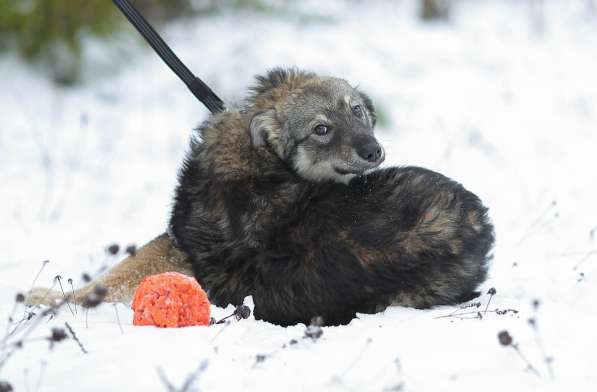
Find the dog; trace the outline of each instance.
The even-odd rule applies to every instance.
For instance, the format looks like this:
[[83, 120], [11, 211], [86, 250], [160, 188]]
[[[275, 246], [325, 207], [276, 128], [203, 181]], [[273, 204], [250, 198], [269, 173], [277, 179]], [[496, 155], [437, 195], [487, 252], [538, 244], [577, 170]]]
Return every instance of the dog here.
[[[347, 324], [358, 313], [376, 313], [391, 305], [420, 308], [459, 303], [474, 298], [478, 287], [486, 278], [495, 234], [486, 209], [477, 196], [443, 175], [418, 167], [378, 168], [385, 158], [385, 151], [373, 134], [377, 116], [371, 98], [342, 79], [322, 76], [292, 68], [277, 68], [260, 77], [243, 104], [212, 116], [197, 129], [180, 172], [167, 234], [161, 235], [99, 279], [75, 293], [75, 298], [88, 294], [97, 283], [108, 287], [107, 301], [129, 301], [141, 278], [158, 272], [175, 271], [193, 275], [208, 292], [209, 299], [214, 305], [241, 304], [245, 296], [253, 296], [255, 318], [285, 326], [308, 321], [320, 315], [327, 325]], [[59, 295], [38, 289], [31, 292], [29, 303], [52, 302]]]

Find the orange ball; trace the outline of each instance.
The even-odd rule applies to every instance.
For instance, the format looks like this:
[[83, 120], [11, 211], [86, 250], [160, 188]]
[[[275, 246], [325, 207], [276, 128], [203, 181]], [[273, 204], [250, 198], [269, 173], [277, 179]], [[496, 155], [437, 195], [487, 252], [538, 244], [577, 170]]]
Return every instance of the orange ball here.
[[205, 292], [194, 278], [175, 272], [167, 272], [161, 274], [149, 276], [144, 279], [135, 291], [132, 307], [134, 314], [133, 326], [152, 325], [160, 327], [180, 327], [202, 325], [209, 325], [210, 317], [210, 304]]

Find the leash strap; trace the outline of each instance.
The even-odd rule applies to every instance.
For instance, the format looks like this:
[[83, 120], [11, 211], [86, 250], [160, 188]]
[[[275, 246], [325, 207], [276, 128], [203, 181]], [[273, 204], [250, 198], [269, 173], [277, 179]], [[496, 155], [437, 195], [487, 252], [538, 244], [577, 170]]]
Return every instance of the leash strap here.
[[147, 21], [132, 4], [129, 0], [113, 0], [115, 4], [167, 65], [187, 86], [196, 98], [201, 102], [213, 113], [217, 113], [224, 110], [224, 103], [205, 83], [191, 72], [174, 53]]

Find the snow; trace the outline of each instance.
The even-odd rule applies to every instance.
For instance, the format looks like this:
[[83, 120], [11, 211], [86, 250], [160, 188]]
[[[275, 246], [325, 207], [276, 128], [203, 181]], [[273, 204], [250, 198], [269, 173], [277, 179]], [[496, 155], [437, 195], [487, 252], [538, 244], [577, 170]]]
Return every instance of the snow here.
[[[117, 306], [124, 333], [120, 330], [113, 305], [105, 304], [85, 316], [80, 308], [75, 316], [66, 308], [52, 321], [43, 323], [31, 336], [47, 336], [51, 327], [71, 324], [89, 353], [84, 355], [73, 341], [60, 342], [50, 351], [44, 342], [32, 342], [17, 352], [0, 372], [18, 390], [62, 391], [165, 390], [158, 369], [177, 387], [205, 360], [208, 364], [192, 386], [202, 390], [388, 390], [427, 391], [594, 390], [597, 378], [591, 357], [597, 348], [597, 206], [597, 79], [597, 15], [584, 12], [588, 1], [549, 1], [540, 13], [521, 1], [457, 2], [451, 22], [425, 25], [416, 19], [413, 1], [359, 3], [336, 0], [321, 7], [314, 1], [294, 5], [291, 14], [230, 12], [180, 22], [163, 31], [164, 36], [189, 67], [230, 103], [241, 99], [253, 76], [275, 65], [294, 64], [320, 73], [344, 77], [370, 94], [385, 120], [377, 133], [387, 151], [386, 165], [419, 165], [447, 174], [480, 196], [489, 207], [497, 238], [490, 278], [482, 288], [480, 312], [486, 307], [489, 287], [498, 289], [488, 309], [515, 308], [519, 314], [486, 314], [482, 319], [438, 318], [456, 311], [457, 306], [422, 310], [392, 307], [377, 315], [361, 315], [346, 326], [325, 328], [320, 340], [304, 339], [305, 326], [280, 327], [251, 318], [223, 326], [164, 329], [132, 326], [132, 311], [122, 304]], [[192, 128], [205, 119], [207, 112], [152, 52], [134, 42], [132, 28], [114, 50], [89, 39], [86, 56], [91, 70], [84, 85], [70, 89], [58, 89], [34, 68], [11, 56], [0, 57], [0, 184], [0, 250], [0, 331], [4, 331], [15, 293], [28, 290], [44, 259], [50, 260], [36, 284], [48, 286], [58, 273], [80, 285], [82, 272], [95, 273], [103, 264], [114, 265], [121, 257], [106, 256], [103, 248], [112, 243], [140, 245], [165, 230], [176, 176]], [[507, 329], [540, 376], [530, 371], [512, 347], [499, 346], [497, 333]], [[231, 313], [233, 309], [212, 308], [216, 319]], [[543, 359], [552, 356], [553, 378]], [[535, 317], [538, 334], [527, 322]]]

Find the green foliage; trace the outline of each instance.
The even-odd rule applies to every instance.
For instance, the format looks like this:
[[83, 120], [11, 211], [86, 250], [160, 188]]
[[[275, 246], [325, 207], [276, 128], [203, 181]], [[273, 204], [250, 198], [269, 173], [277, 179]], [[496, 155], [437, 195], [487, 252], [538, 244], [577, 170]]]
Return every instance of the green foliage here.
[[[104, 39], [128, 24], [125, 18], [110, 0], [0, 0], [0, 52], [13, 51], [33, 63], [41, 66], [57, 83], [69, 85], [79, 81], [82, 71], [83, 37], [88, 36]], [[200, 14], [207, 15], [233, 9], [237, 10], [242, 9], [263, 13], [276, 13], [285, 9], [286, 0], [133, 0], [134, 4], [151, 23], [157, 25], [176, 18]]]
[[[77, 82], [81, 76], [83, 36], [92, 36], [98, 38], [105, 38], [119, 30], [127, 23], [125, 18], [110, 0], [0, 0], [0, 52], [14, 51], [31, 62], [40, 65], [48, 71], [56, 82], [63, 84], [71, 84]], [[158, 23], [184, 15], [193, 14], [192, 0], [135, 0], [134, 4], [153, 23]]]
[[104, 0], [7, 0], [0, 0], [0, 40], [3, 49], [12, 40], [16, 40], [16, 47], [26, 58], [33, 58], [41, 54], [48, 45], [59, 42], [74, 52], [80, 52], [80, 44], [79, 33], [85, 30], [92, 34], [99, 35], [106, 34], [114, 28], [119, 21], [116, 17], [117, 10], [113, 6], [112, 2]]
[[0, 0], [0, 51], [15, 50], [25, 58], [32, 61], [40, 61], [49, 67], [54, 79], [59, 82], [68, 84], [77, 80], [80, 72], [81, 42], [81, 37], [83, 33], [99, 36], [104, 36], [114, 30], [122, 21], [111, 1], [100, 0]]

